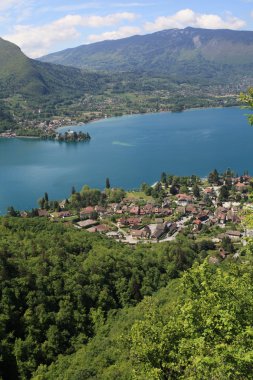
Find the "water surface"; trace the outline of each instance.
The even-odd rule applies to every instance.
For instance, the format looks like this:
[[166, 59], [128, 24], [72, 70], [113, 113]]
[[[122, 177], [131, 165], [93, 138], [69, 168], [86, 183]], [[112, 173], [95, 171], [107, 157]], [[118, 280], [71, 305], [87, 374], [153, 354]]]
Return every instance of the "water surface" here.
[[8, 206], [12, 205], [19, 209], [29, 209], [37, 206], [37, 200], [47, 191], [51, 199], [64, 199], [70, 192], [73, 185], [79, 190], [85, 183], [92, 187], [104, 188], [106, 176], [110, 178], [111, 186], [129, 188], [137, 188], [142, 182], [153, 183], [158, 179], [162, 171], [178, 175], [187, 175], [196, 174], [204, 177], [215, 168], [221, 171], [229, 167], [240, 173], [246, 170], [253, 172], [252, 150], [253, 144], [253, 128], [249, 126], [245, 115], [246, 111], [238, 108], [192, 110], [181, 113], [165, 113], [127, 116], [97, 121], [81, 127], [76, 127], [76, 130], [88, 131], [91, 136], [91, 142], [73, 143], [62, 143], [51, 141], [44, 141], [33, 139], [0, 139], [0, 213], [5, 213]]

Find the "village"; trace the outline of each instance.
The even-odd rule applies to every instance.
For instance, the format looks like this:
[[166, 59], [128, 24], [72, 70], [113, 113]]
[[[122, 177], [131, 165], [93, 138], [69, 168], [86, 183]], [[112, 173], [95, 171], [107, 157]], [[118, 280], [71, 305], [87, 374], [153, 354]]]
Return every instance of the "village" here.
[[[253, 230], [249, 230], [244, 222], [244, 214], [251, 212], [253, 205], [252, 199], [253, 193], [253, 179], [247, 174], [236, 177], [231, 176], [230, 172], [223, 177], [214, 171], [205, 179], [200, 179], [194, 176], [190, 177], [178, 177], [168, 176], [163, 173], [161, 180], [152, 186], [143, 184], [140, 190], [127, 192], [120, 189], [111, 189], [109, 183], [104, 191], [97, 190], [84, 186], [80, 193], [72, 189], [72, 196], [59, 202], [49, 201], [47, 193], [40, 201], [40, 207], [33, 216], [46, 217], [53, 222], [61, 222], [79, 229], [84, 229], [88, 232], [106, 235], [107, 237], [127, 244], [150, 243], [157, 243], [175, 240], [179, 233], [195, 240], [208, 240], [219, 246], [222, 241], [232, 242], [235, 247], [245, 245], [248, 237], [253, 235]], [[219, 255], [224, 259], [229, 252], [221, 248]], [[28, 212], [20, 213], [21, 217], [28, 217]]]
[[28, 137], [33, 136], [31, 137], [51, 136], [55, 134], [57, 129], [66, 125], [71, 125], [72, 123], [71, 119], [67, 118], [56, 119], [49, 121], [43, 121], [39, 122], [27, 120], [25, 124], [19, 123], [15, 131], [13, 130], [7, 130], [1, 133], [0, 134], [0, 138], [9, 138], [24, 137]]
[[[7, 132], [0, 133], [0, 138], [16, 138], [20, 137], [27, 138], [39, 138], [45, 140], [53, 140], [61, 142], [75, 142], [90, 141], [91, 137], [90, 137], [89, 133], [85, 133], [81, 131], [77, 132], [74, 130], [69, 129], [62, 133], [57, 130], [64, 125], [59, 121], [53, 121], [47, 125], [46, 123], [41, 123], [35, 127], [31, 128], [25, 128], [16, 132], [9, 130], [5, 131]], [[68, 123], [71, 124], [71, 122]]]

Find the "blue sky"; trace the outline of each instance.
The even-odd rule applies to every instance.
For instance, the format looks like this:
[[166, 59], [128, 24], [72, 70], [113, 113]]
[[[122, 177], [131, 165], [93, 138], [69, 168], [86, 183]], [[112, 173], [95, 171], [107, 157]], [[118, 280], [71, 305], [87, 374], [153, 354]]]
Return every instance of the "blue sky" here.
[[67, 48], [108, 39], [114, 39], [126, 37], [136, 34], [145, 34], [169, 28], [183, 28], [189, 26], [205, 28], [226, 28], [238, 30], [253, 30], [253, 0], [194, 0], [190, 1], [182, 0], [121, 0], [117, 1], [111, 0], [104, 1], [80, 0], [0, 0], [0, 36], [19, 45], [26, 54], [31, 57], [38, 57], [48, 53], [57, 51]]

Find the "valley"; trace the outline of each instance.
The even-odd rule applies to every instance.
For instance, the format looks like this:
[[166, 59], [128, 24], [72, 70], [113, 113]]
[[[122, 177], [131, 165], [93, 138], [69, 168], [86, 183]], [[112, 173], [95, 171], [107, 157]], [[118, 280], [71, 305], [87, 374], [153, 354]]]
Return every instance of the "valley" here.
[[[252, 32], [214, 31], [190, 28], [178, 31], [170, 30], [144, 36], [138, 36], [116, 41], [93, 44], [63, 52], [44, 57], [40, 61], [27, 58], [18, 47], [4, 40], [0, 40], [1, 65], [0, 74], [0, 87], [1, 91], [0, 104], [0, 131], [13, 130], [18, 134], [33, 134], [40, 123], [49, 123], [57, 119], [63, 124], [80, 122], [85, 123], [98, 118], [152, 112], [174, 111], [176, 112], [191, 108], [225, 106], [232, 106], [241, 104], [238, 98], [240, 93], [246, 91], [253, 83], [252, 67], [250, 62], [251, 46], [253, 40]], [[154, 64], [149, 58], [157, 44], [161, 45], [155, 58], [159, 64]], [[212, 60], [210, 56], [214, 44], [217, 51]], [[96, 61], [95, 51], [99, 52], [100, 61]], [[225, 53], [229, 60], [225, 62], [221, 55]], [[202, 43], [198, 46], [193, 42], [197, 39]], [[99, 62], [107, 62], [104, 67], [96, 63]], [[138, 65], [131, 65], [138, 60]], [[146, 41], [141, 49], [142, 41]]]

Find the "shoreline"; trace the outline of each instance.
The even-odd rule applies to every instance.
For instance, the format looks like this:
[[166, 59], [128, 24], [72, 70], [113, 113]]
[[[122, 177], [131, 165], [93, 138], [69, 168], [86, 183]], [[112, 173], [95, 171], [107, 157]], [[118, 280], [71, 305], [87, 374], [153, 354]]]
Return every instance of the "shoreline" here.
[[167, 113], [169, 114], [173, 113], [177, 114], [185, 112], [194, 111], [206, 110], [211, 109], [217, 109], [236, 108], [240, 108], [243, 106], [237, 105], [226, 106], [228, 107], [220, 106], [216, 106], [207, 107], [209, 106], [201, 107], [195, 107], [187, 108], [183, 110], [178, 112], [172, 111], [163, 111], [155, 112], [135, 113], [129, 113], [123, 114], [119, 116], [113, 116], [105, 117], [95, 118], [87, 122], [79, 122], [76, 125], [72, 124], [59, 127], [55, 130], [57, 131], [63, 128], [73, 128], [80, 127], [104, 120], [108, 120], [116, 118], [136, 116], [154, 115]]
[[12, 138], [18, 138], [33, 139], [42, 139], [38, 136], [16, 136]]
[[[167, 111], [151, 112], [152, 111], [141, 113], [126, 113], [119, 116], [113, 115], [115, 116], [103, 117], [96, 117], [87, 122], [79, 122], [71, 121], [70, 124], [63, 125], [55, 129], [55, 132], [59, 132], [63, 129], [68, 128], [68, 129], [82, 127], [91, 125], [93, 123], [99, 122], [104, 120], [108, 120], [116, 118], [126, 117], [137, 116], [154, 115], [168, 113], [168, 114], [175, 113], [180, 113], [194, 111], [198, 111], [212, 109], [238, 108], [242, 108], [244, 106], [234, 105], [233, 105], [225, 107], [223, 106], [213, 106], [207, 107], [209, 106], [201, 107], [195, 107], [187, 108], [181, 111], [175, 112], [176, 111], [165, 110]], [[0, 138], [13, 138], [34, 139], [41, 139], [41, 137], [37, 136], [0, 136]]]

